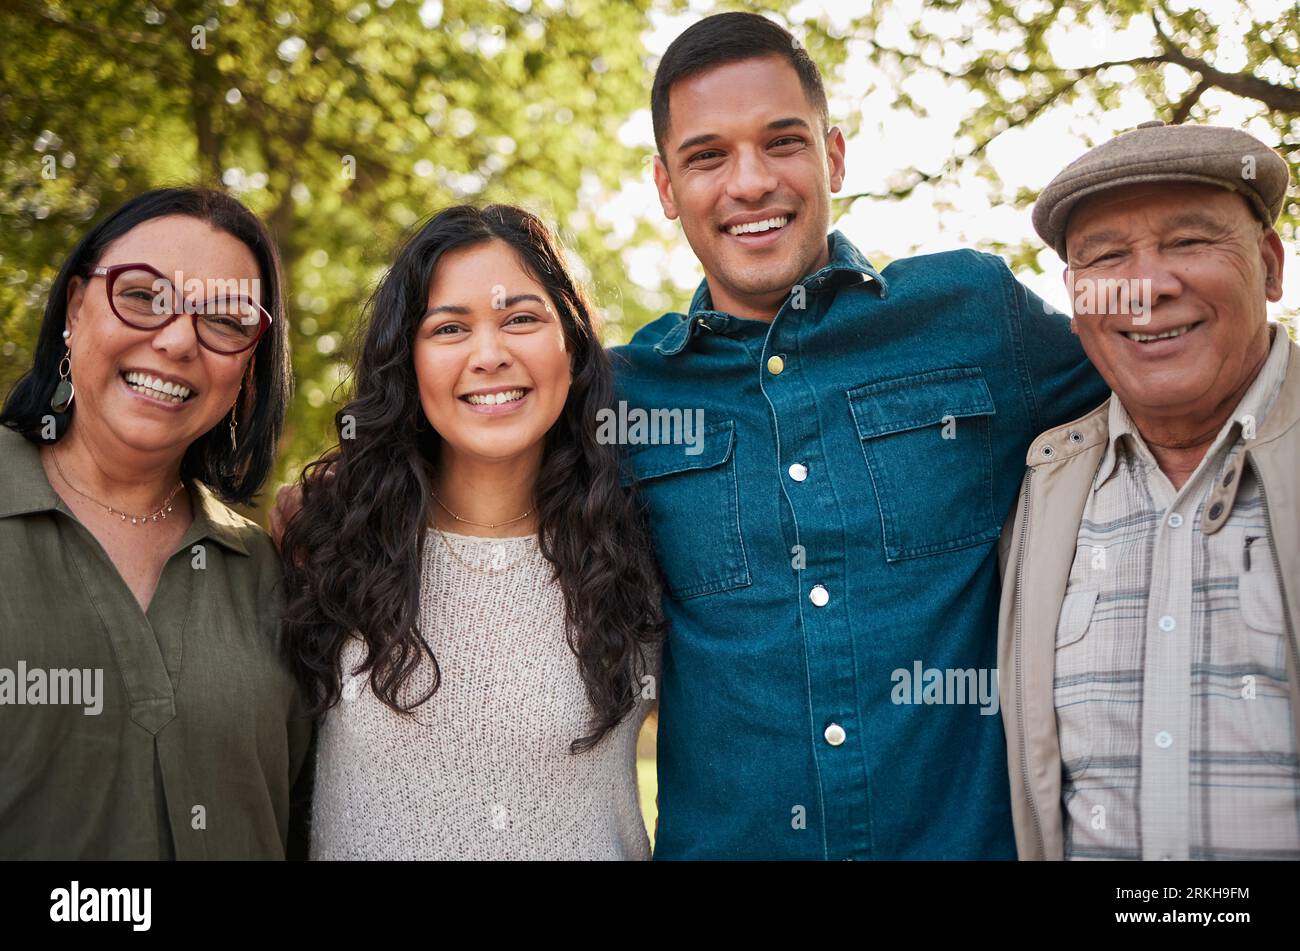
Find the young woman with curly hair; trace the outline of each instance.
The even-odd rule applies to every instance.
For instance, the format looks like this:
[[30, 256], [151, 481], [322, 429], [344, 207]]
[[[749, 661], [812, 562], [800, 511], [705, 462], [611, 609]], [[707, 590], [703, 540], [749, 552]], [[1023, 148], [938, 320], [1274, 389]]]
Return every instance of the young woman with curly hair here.
[[500, 206], [449, 208], [436, 215], [405, 244], [371, 300], [351, 399], [338, 414], [339, 445], [303, 473], [301, 510], [288, 523], [282, 548], [288, 587], [288, 632], [301, 676], [321, 715], [311, 851], [315, 858], [648, 858], [649, 849], [636, 793], [635, 738], [653, 697], [663, 628], [660, 578], [638, 497], [620, 481], [620, 448], [597, 441], [597, 413], [614, 399], [612, 369], [598, 336], [592, 310], [545, 226], [525, 210]]

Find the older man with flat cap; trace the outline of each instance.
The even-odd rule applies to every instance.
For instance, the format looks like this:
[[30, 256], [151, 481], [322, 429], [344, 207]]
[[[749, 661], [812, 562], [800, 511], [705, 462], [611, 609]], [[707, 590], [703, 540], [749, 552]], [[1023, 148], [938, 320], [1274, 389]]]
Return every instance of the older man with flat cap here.
[[1300, 645], [1300, 350], [1266, 315], [1267, 302], [1280, 300], [1284, 252], [1274, 227], [1289, 183], [1286, 162], [1256, 138], [1231, 128], [1149, 123], [1093, 149], [1061, 172], [1043, 192], [1032, 213], [1036, 231], [1065, 260], [1076, 333], [1113, 395], [1089, 415], [1043, 434], [1030, 446], [1020, 500], [1004, 531], [999, 667], [1018, 853], [1024, 859], [1300, 859]]

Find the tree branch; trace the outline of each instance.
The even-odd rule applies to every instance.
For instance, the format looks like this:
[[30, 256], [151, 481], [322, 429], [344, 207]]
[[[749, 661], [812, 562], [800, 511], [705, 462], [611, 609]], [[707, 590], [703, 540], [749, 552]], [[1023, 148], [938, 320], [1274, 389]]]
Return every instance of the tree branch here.
[[1276, 85], [1249, 73], [1227, 73], [1212, 67], [1202, 59], [1187, 54], [1165, 33], [1159, 21], [1157, 13], [1153, 8], [1151, 15], [1152, 22], [1164, 53], [1164, 60], [1200, 75], [1203, 82], [1243, 98], [1259, 101], [1273, 110], [1292, 114], [1300, 113], [1300, 89]]
[[1170, 124], [1180, 124], [1187, 119], [1192, 108], [1204, 92], [1210, 88], [1212, 84], [1204, 77], [1200, 77], [1197, 83], [1177, 105], [1170, 119]]

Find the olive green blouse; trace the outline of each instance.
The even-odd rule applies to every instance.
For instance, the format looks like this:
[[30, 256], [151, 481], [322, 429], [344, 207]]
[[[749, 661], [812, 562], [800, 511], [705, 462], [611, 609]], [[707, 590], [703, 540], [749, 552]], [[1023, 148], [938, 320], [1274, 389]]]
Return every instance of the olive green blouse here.
[[0, 425], [0, 858], [191, 859], [283, 858], [305, 845], [305, 815], [312, 769], [304, 767], [313, 734], [298, 687], [281, 652], [282, 579], [276, 550], [266, 533], [219, 502], [203, 484], [190, 483], [194, 522], [164, 568], [148, 612], [142, 609], [100, 545], [57, 495], [44, 474], [36, 445]]

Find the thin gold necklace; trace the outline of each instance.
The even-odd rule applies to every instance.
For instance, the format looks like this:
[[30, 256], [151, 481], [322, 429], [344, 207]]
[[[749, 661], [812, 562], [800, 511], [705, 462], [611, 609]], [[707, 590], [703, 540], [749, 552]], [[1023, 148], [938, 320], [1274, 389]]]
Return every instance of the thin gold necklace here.
[[456, 520], [463, 523], [473, 525], [477, 527], [484, 527], [492, 529], [520, 521], [532, 514], [532, 508], [521, 515], [506, 521], [495, 523], [480, 523], [462, 517], [450, 510], [434, 492], [430, 491], [430, 495], [439, 506]]
[[179, 481], [164, 501], [160, 508], [147, 515], [135, 515], [124, 512], [104, 503], [82, 491], [70, 481], [62, 469], [56, 456], [51, 453], [50, 457], [63, 482], [80, 496], [103, 508], [111, 515], [117, 515], [123, 523], [129, 520], [131, 525], [140, 525], [161, 520], [165, 520], [174, 507], [174, 499], [184, 484], [183, 480]]

